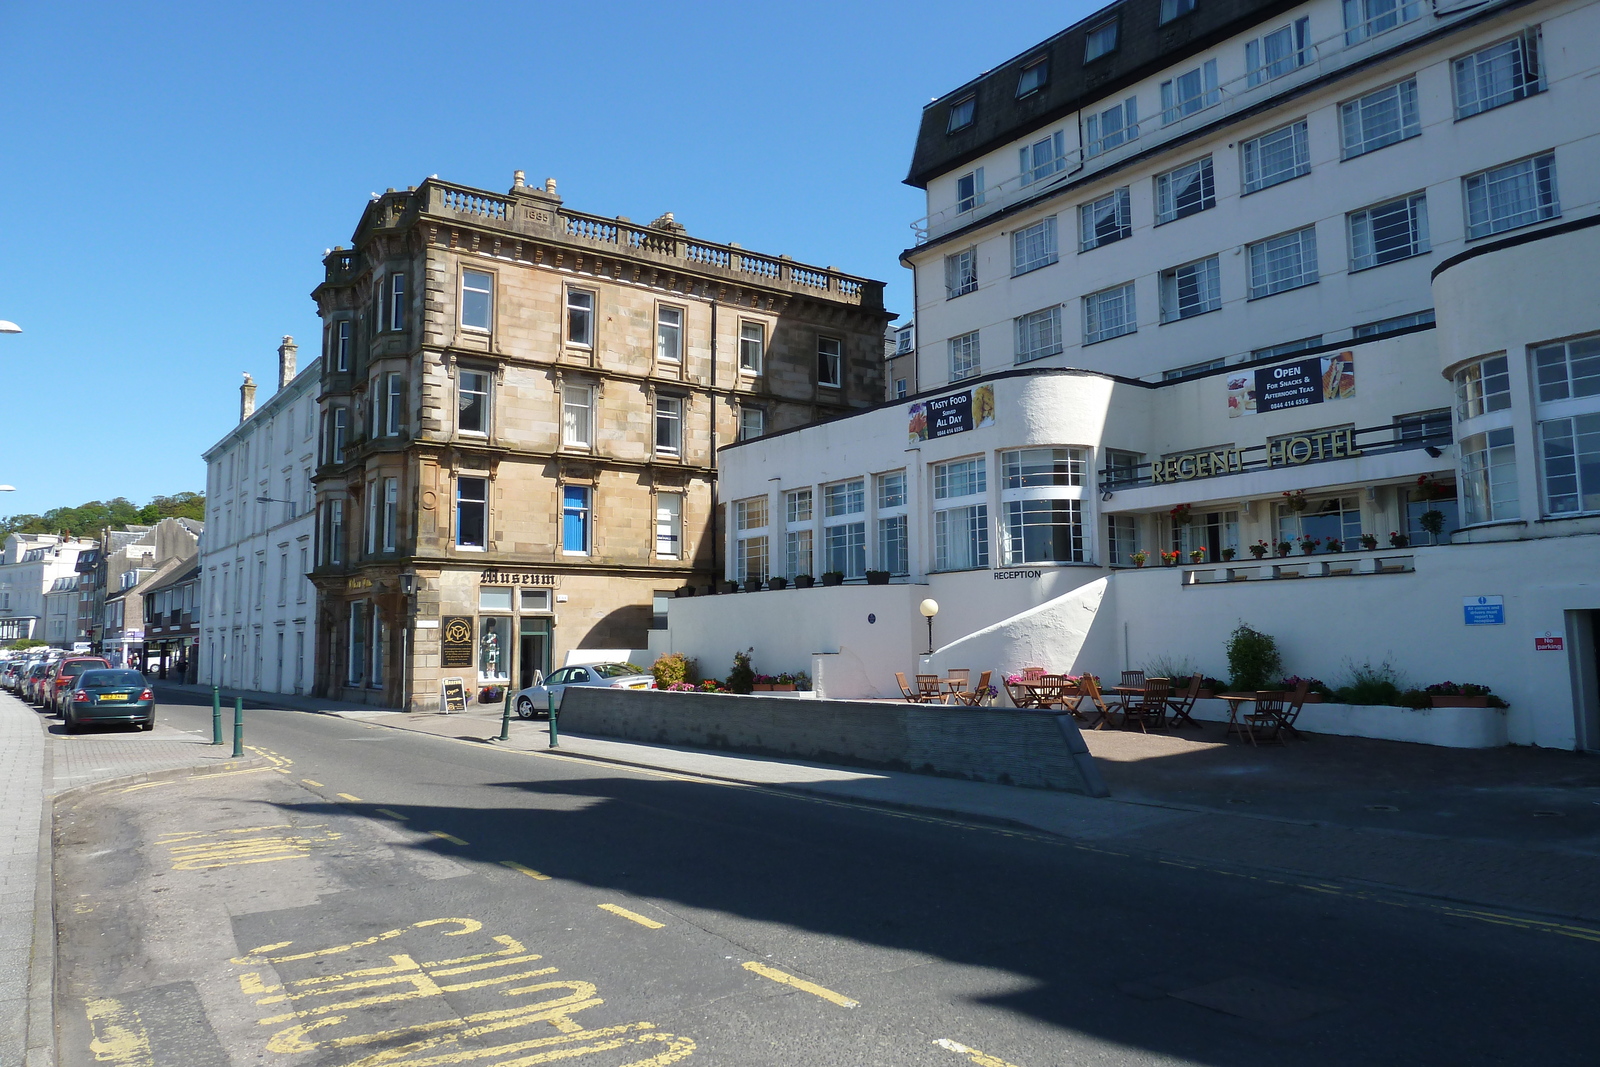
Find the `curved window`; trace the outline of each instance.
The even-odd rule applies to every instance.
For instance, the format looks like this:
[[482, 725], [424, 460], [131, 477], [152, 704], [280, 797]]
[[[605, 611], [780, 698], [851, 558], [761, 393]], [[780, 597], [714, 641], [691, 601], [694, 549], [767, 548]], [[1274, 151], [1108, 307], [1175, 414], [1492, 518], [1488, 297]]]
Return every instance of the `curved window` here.
[[1454, 377], [1456, 392], [1456, 414], [1458, 420], [1463, 421], [1494, 411], [1510, 409], [1510, 397], [1508, 363], [1504, 354], [1481, 360], [1457, 371]]

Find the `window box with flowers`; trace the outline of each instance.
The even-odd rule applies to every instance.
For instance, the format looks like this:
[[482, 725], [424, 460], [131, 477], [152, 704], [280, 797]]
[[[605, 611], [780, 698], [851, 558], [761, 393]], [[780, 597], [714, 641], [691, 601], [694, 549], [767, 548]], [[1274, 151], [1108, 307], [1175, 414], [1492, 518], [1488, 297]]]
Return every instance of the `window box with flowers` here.
[[1424, 691], [1432, 708], [1502, 708], [1507, 706], [1504, 700], [1492, 694], [1489, 687], [1471, 683], [1456, 683], [1448, 681], [1428, 685]]

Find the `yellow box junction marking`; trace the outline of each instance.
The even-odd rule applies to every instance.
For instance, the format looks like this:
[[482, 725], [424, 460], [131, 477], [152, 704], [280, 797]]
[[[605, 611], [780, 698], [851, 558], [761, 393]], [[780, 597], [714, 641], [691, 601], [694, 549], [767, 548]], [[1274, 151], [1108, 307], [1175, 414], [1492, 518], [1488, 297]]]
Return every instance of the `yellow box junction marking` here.
[[551, 877], [515, 861], [507, 860], [503, 860], [499, 862], [505, 866], [528, 876], [536, 880], [551, 880]]
[[460, 846], [467, 846], [468, 842], [446, 832], [431, 829], [428, 833], [447, 842]]
[[359, 797], [346, 793], [336, 793], [339, 798], [352, 803], [360, 803], [363, 801]]
[[989, 1055], [949, 1039], [942, 1038], [932, 1042], [937, 1046], [953, 1052], [967, 1056], [971, 1062], [982, 1067], [1015, 1067], [1015, 1065], [997, 1057]]
[[117, 1067], [154, 1067], [154, 1060], [147, 1032], [138, 1013], [115, 998], [87, 998], [85, 1007], [92, 1034], [90, 1047], [97, 1063], [113, 1064]]
[[859, 1006], [859, 1002], [795, 976], [757, 962], [751, 961], [743, 964], [744, 969], [779, 983], [784, 984], [819, 997], [842, 1007], [851, 1008]]
[[[577, 1013], [604, 1003], [592, 982], [546, 978], [558, 968], [525, 966], [543, 958], [509, 935], [493, 935], [495, 948], [447, 958], [418, 960], [418, 951], [385, 953], [387, 963], [278, 982], [270, 971], [240, 974], [241, 990], [260, 1006], [279, 1005], [294, 1009], [260, 1019], [260, 1025], [281, 1026], [266, 1043], [270, 1053], [295, 1054], [327, 1049], [369, 1049], [366, 1055], [346, 1067], [440, 1067], [486, 1061], [505, 1067], [524, 1067], [637, 1046], [655, 1047], [654, 1053], [631, 1061], [625, 1067], [662, 1067], [689, 1057], [697, 1047], [692, 1039], [659, 1031], [652, 1022], [637, 1022], [591, 1029], [572, 1019]], [[418, 932], [456, 937], [478, 933], [482, 924], [470, 919], [444, 918], [420, 922], [348, 944], [277, 955], [293, 941], [261, 946], [231, 961], [241, 966], [287, 964], [335, 956]], [[372, 1033], [347, 1033], [353, 1013], [377, 1008], [385, 1020], [393, 1020], [391, 1005], [404, 1001], [416, 1002], [413, 1010], [444, 1015]], [[533, 999], [504, 1008], [461, 1014], [461, 998], [445, 996], [466, 991]], [[556, 1032], [487, 1047], [483, 1037], [547, 1022]]]
[[318, 824], [302, 827], [281, 825], [202, 832], [164, 834], [158, 841], [169, 850], [173, 870], [199, 870], [307, 858], [314, 847], [337, 841], [341, 835]]
[[629, 920], [650, 929], [664, 929], [664, 924], [615, 904], [605, 903], [596, 906], [601, 909]]
[[306, 784], [315, 788], [323, 788], [324, 784], [320, 782], [306, 778], [302, 778], [301, 781]]
[[408, 817], [404, 815], [387, 808], [376, 808], [377, 813], [399, 821], [408, 821]]

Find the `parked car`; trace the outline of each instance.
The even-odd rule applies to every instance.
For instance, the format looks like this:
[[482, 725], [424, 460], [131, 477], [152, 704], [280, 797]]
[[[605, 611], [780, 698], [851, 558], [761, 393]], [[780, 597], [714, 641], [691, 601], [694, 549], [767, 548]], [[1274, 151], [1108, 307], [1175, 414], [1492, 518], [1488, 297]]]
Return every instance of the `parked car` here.
[[72, 691], [80, 675], [91, 668], [111, 668], [110, 662], [103, 657], [68, 657], [60, 661], [49, 677], [49, 685], [45, 692], [45, 702], [56, 715], [64, 715], [66, 703], [71, 699]]
[[13, 692], [17, 690], [19, 680], [26, 667], [26, 662], [19, 660], [12, 660], [7, 662], [0, 671], [0, 687]]
[[155, 718], [155, 698], [147, 679], [136, 669], [85, 669], [77, 675], [74, 685], [67, 690], [63, 714], [66, 733], [72, 733], [85, 724], [132, 724], [146, 731], [153, 729]]
[[43, 696], [43, 686], [46, 681], [50, 666], [48, 662], [41, 661], [33, 664], [28, 670], [22, 684], [21, 695], [27, 702], [43, 707], [45, 702]]
[[572, 686], [594, 686], [625, 689], [656, 689], [653, 675], [633, 663], [601, 663], [565, 667], [555, 670], [540, 684], [518, 691], [513, 705], [520, 718], [548, 717], [549, 697], [554, 694], [556, 707], [560, 708], [563, 690]]

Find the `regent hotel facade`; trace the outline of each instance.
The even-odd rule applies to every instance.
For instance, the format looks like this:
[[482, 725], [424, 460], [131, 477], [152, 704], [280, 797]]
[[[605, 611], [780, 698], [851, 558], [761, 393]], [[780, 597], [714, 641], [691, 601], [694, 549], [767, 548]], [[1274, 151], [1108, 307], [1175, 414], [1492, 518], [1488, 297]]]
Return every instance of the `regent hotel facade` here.
[[[901, 261], [916, 275], [915, 346], [895, 359], [908, 394], [865, 412], [722, 450], [728, 578], [842, 572], [847, 587], [673, 603], [669, 631], [656, 642], [716, 661], [755, 643], [759, 670], [816, 668], [830, 696], [897, 694], [893, 672], [921, 666], [1110, 671], [1168, 661], [1225, 676], [1224, 637], [1241, 619], [1278, 637], [1286, 671], [1335, 682], [1356, 665], [1388, 663], [1415, 686], [1451, 679], [1486, 683], [1510, 702], [1499, 739], [1555, 747], [1600, 748], [1600, 581], [1600, 4], [1574, 2], [1124, 0], [927, 105], [907, 181], [927, 193], [927, 211]], [[919, 602], [938, 601], [931, 656]], [[890, 571], [891, 585], [847, 588], [871, 571]]]

